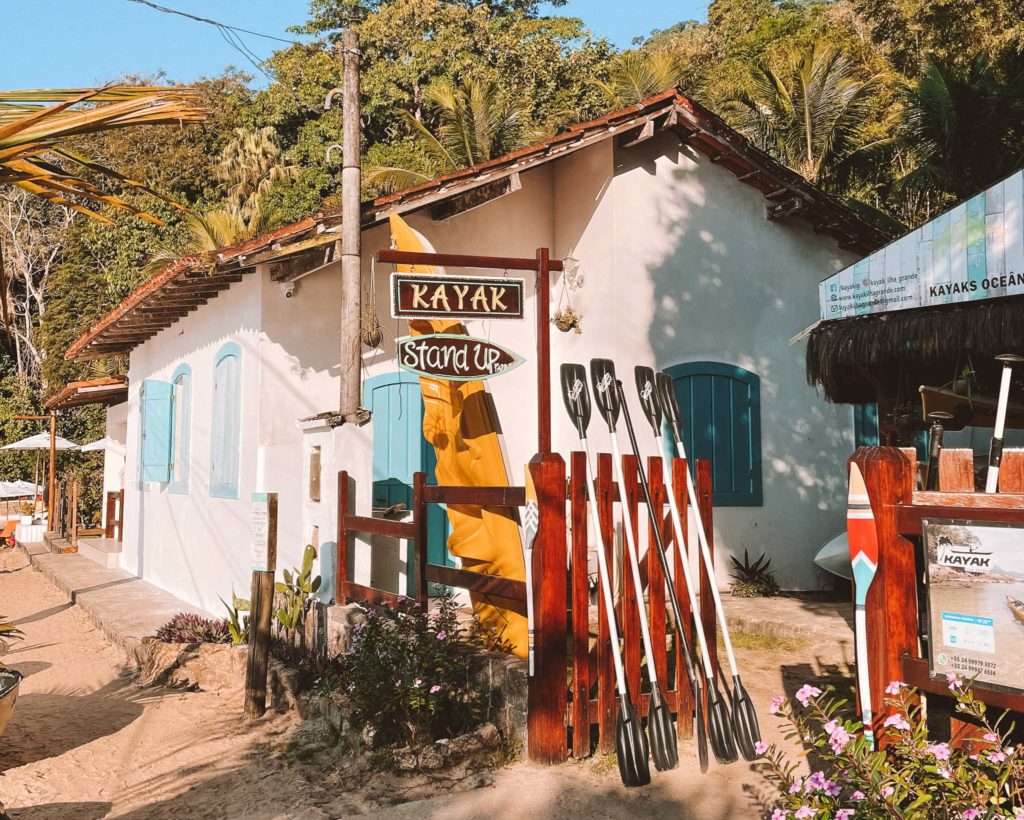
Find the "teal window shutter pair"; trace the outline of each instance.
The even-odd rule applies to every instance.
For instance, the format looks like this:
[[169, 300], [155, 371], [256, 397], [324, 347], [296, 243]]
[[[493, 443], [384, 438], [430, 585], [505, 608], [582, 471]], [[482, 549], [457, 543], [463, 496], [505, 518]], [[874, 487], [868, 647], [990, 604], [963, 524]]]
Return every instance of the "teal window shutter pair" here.
[[212, 423], [210, 496], [223, 498], [238, 498], [238, 486], [241, 421], [241, 349], [237, 343], [231, 342], [224, 345], [215, 356], [213, 388], [213, 416]]
[[172, 385], [166, 382], [151, 379], [144, 381], [141, 396], [141, 416], [140, 481], [164, 483], [170, 481], [171, 459], [171, 451]]
[[673, 379], [681, 413], [684, 441], [691, 468], [697, 459], [709, 459], [712, 465], [713, 503], [719, 506], [761, 506], [763, 502], [760, 406], [760, 381], [758, 375], [737, 366], [714, 362], [693, 362], [672, 366], [665, 370]]
[[182, 364], [175, 370], [171, 383], [171, 462], [168, 492], [187, 495], [189, 483], [190, 451], [191, 385], [191, 368], [186, 364]]

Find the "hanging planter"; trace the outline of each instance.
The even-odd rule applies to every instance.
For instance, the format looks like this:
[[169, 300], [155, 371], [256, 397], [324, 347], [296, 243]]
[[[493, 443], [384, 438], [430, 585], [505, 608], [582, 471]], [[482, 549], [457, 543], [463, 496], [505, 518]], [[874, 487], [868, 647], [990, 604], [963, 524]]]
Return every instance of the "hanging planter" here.
[[571, 331], [578, 335], [582, 333], [582, 315], [573, 308], [571, 301], [570, 292], [578, 290], [582, 287], [583, 279], [579, 269], [579, 261], [568, 255], [563, 261], [564, 271], [562, 278], [562, 287], [558, 307], [553, 315], [551, 322], [561, 331], [567, 333]]
[[559, 308], [554, 314], [551, 320], [554, 325], [561, 331], [566, 333], [572, 331], [578, 335], [582, 333], [582, 315], [578, 313], [570, 305], [563, 308]]

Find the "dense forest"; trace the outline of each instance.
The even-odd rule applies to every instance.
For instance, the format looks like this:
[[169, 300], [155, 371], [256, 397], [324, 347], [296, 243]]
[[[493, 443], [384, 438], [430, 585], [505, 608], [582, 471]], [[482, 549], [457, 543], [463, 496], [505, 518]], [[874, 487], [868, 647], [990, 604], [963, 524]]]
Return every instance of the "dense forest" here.
[[[339, 107], [324, 111], [325, 93], [340, 82], [339, 36], [348, 25], [358, 27], [363, 55], [364, 197], [393, 189], [495, 156], [674, 85], [725, 117], [759, 147], [869, 217], [912, 226], [1024, 165], [1024, 0], [713, 0], [705, 22], [682, 21], [621, 52], [576, 19], [558, 15], [559, 0], [311, 0], [308, 19], [294, 29], [298, 40], [245, 71], [233, 68], [195, 83], [208, 117], [203, 125], [130, 128], [76, 138], [71, 146], [158, 191], [185, 210], [134, 187], [113, 185], [114, 193], [159, 218], [161, 225], [110, 209], [110, 225], [46, 202], [13, 185], [0, 185], [0, 235], [7, 274], [8, 333], [0, 337], [0, 434], [6, 441], [35, 431], [30, 424], [8, 420], [12, 413], [38, 410], [39, 402], [71, 379], [120, 372], [126, 362], [67, 363], [62, 355], [70, 342], [147, 277], [177, 255], [234, 244], [280, 224], [340, 205], [340, 156], [327, 150], [341, 139]], [[86, 409], [65, 416], [60, 433], [80, 442], [102, 435], [100, 412]], [[7, 453], [0, 457], [0, 475], [31, 475], [31, 456]], [[109, 78], [136, 83], [174, 82], [174, 77]], [[73, 470], [95, 466], [95, 456], [74, 456]]]

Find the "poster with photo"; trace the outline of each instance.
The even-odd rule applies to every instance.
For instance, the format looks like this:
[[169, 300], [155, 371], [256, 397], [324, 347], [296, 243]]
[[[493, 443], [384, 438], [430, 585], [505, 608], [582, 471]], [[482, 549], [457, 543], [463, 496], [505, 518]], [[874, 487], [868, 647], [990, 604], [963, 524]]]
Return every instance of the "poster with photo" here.
[[931, 675], [944, 676], [950, 673], [1011, 692], [1024, 693], [1024, 528], [1015, 525], [932, 519], [923, 521], [923, 534], [927, 558], [929, 614], [930, 624], [929, 661]]

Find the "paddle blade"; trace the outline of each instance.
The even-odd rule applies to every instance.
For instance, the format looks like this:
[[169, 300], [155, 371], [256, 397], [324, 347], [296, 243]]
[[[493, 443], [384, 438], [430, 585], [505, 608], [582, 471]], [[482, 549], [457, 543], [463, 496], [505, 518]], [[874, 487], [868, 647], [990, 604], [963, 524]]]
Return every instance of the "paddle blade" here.
[[608, 426], [610, 430], [614, 431], [620, 412], [620, 404], [616, 381], [614, 364], [611, 360], [595, 358], [590, 361], [591, 376], [594, 389], [594, 400], [598, 409]]
[[738, 674], [733, 679], [733, 720], [735, 739], [741, 753], [746, 760], [751, 761], [758, 759], [761, 755], [756, 751], [756, 746], [761, 740], [760, 732], [755, 709], [751, 699], [740, 679]]
[[877, 571], [878, 557], [878, 537], [873, 513], [864, 480], [858, 465], [854, 461], [850, 468], [847, 522], [847, 532], [855, 589], [855, 605], [865, 606], [867, 592]]
[[651, 755], [658, 771], [664, 771], [676, 768], [679, 763], [676, 731], [670, 710], [659, 689], [655, 687], [652, 691], [650, 697], [647, 728], [650, 744]]
[[618, 767], [623, 784], [628, 787], [636, 787], [649, 784], [651, 779], [648, 758], [647, 740], [642, 727], [628, 696], [620, 697], [620, 707], [616, 727], [616, 750]]
[[523, 537], [523, 550], [532, 550], [539, 527], [539, 508], [536, 491], [529, 465], [524, 468], [525, 505], [522, 519]]
[[701, 695], [698, 691], [695, 701], [695, 711], [696, 739], [699, 765], [702, 773], [707, 772], [709, 764], [707, 734]]
[[717, 761], [721, 764], [728, 764], [734, 762], [738, 759], [733, 724], [728, 707], [717, 687], [713, 681], [709, 681], [707, 693], [707, 720], [711, 746]]
[[644, 413], [652, 427], [656, 436], [661, 435], [662, 417], [663, 413], [653, 368], [638, 365], [635, 369], [635, 377], [638, 394]]
[[583, 364], [563, 363], [560, 369], [560, 377], [563, 400], [568, 413], [574, 424], [581, 439], [586, 437], [586, 433], [591, 417], [591, 404], [589, 392], [587, 386], [587, 374]]
[[681, 417], [672, 377], [666, 373], [658, 373], [655, 378], [661, 407], [676, 436], [681, 438]]

